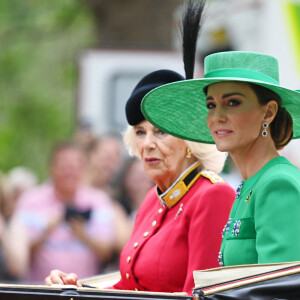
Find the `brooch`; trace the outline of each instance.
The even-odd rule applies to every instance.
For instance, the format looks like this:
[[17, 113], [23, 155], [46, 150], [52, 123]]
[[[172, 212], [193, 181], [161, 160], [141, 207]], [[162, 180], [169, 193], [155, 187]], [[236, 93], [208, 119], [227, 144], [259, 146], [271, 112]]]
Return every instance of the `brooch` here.
[[183, 211], [183, 204], [181, 203], [179, 208], [176, 214], [175, 219], [177, 218], [179, 214]]
[[252, 190], [251, 190], [245, 201], [247, 203], [247, 205], [250, 199], [252, 194]]

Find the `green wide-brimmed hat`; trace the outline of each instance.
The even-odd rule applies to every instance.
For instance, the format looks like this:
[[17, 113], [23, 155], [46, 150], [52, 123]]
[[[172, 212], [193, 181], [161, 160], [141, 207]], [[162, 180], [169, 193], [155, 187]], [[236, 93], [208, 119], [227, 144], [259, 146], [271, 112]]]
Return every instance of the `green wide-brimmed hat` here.
[[293, 121], [293, 138], [300, 138], [300, 93], [296, 91], [279, 86], [279, 71], [277, 59], [271, 56], [259, 53], [238, 51], [230, 51], [228, 52], [221, 52], [209, 55], [204, 59], [204, 69], [205, 73], [204, 78], [185, 80], [161, 86], [148, 93], [143, 99], [141, 106], [142, 111], [146, 119], [150, 121], [154, 126], [174, 136], [188, 140], [205, 143], [214, 143], [206, 122], [207, 113], [205, 87], [214, 83], [228, 81], [236, 81], [253, 83], [262, 86], [271, 90], [280, 96], [282, 100], [282, 105], [291, 114]]

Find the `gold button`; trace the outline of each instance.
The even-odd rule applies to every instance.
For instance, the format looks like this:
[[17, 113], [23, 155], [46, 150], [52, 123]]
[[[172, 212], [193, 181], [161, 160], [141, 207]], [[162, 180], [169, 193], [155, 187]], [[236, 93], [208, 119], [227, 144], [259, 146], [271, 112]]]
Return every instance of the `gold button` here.
[[146, 232], [144, 233], [144, 237], [146, 237], [150, 234], [147, 232]]
[[127, 258], [127, 259], [128, 264], [131, 260], [131, 257], [129, 255]]
[[130, 276], [127, 272], [126, 274], [126, 279], [128, 279], [129, 281]]
[[152, 227], [155, 227], [157, 223], [155, 220], [152, 222]]
[[158, 211], [158, 213], [162, 213], [163, 209], [164, 208], [160, 208]]
[[138, 291], [138, 288], [135, 288], [135, 291]]
[[135, 247], [133, 248], [137, 248], [138, 244], [138, 242], [135, 242], [133, 246]]

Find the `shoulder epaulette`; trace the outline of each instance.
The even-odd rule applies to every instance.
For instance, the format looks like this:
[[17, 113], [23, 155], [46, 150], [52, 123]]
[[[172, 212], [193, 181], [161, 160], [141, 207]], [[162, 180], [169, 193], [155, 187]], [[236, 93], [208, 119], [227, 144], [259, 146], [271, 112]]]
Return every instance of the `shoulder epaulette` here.
[[206, 178], [210, 180], [213, 183], [221, 183], [219, 182], [224, 183], [225, 181], [225, 180], [214, 172], [212, 171], [207, 170], [203, 170], [202, 172], [201, 170], [201, 175]]

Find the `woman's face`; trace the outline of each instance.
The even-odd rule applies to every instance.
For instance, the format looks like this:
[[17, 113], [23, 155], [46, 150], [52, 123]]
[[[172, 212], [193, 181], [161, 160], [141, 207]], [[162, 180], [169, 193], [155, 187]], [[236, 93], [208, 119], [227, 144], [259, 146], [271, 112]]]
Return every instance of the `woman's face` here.
[[249, 84], [241, 82], [235, 82], [222, 82], [213, 84], [208, 87], [206, 104], [208, 108], [207, 124], [214, 140], [219, 151], [224, 151], [229, 152], [232, 154], [236, 151], [248, 151], [256, 142], [262, 138], [261, 134], [265, 113], [264, 106], [259, 104], [256, 94], [251, 88]]
[[189, 164], [187, 157], [186, 159], [187, 147], [184, 140], [174, 137], [161, 131], [145, 120], [134, 126], [136, 146], [140, 155], [146, 174], [153, 180], [154, 180], [161, 190], [165, 191], [188, 166]]
[[82, 178], [83, 173], [85, 164], [85, 160], [83, 155], [78, 149], [70, 148], [65, 148], [56, 153], [53, 157], [51, 163], [51, 171], [52, 179], [56, 189], [60, 194], [61, 196], [66, 197], [74, 196], [74, 194]]
[[126, 191], [129, 196], [133, 206], [136, 210], [138, 208], [144, 199], [149, 190], [154, 186], [154, 182], [146, 175], [143, 164], [141, 160], [137, 159], [137, 160], [132, 161], [126, 172], [124, 180], [124, 184]]

